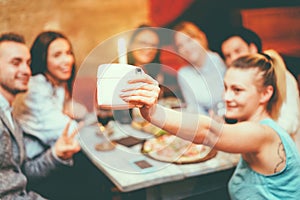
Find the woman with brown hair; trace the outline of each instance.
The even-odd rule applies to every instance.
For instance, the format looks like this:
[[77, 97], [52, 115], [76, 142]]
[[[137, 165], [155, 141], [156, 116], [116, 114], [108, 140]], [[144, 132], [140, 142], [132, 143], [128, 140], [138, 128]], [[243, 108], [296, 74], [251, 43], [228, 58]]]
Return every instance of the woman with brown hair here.
[[189, 22], [183, 22], [174, 27], [174, 40], [177, 51], [181, 57], [188, 61], [189, 65], [182, 67], [178, 72], [178, 82], [185, 101], [187, 105], [187, 111], [197, 113], [208, 115], [215, 105], [222, 102], [222, 94], [224, 89], [223, 84], [223, 78], [226, 67], [222, 59], [217, 53], [210, 50], [208, 46], [208, 41], [205, 33], [193, 23]]

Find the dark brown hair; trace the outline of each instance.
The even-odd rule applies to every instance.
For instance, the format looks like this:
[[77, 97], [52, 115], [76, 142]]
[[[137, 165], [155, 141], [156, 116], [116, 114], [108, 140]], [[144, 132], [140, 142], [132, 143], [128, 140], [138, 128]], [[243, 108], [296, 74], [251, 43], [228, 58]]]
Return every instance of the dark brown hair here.
[[[65, 39], [69, 44], [70, 45], [73, 57], [74, 57], [73, 51], [72, 50], [72, 46], [69, 40], [62, 33], [51, 31], [46, 31], [41, 33], [36, 37], [36, 38], [30, 50], [32, 59], [30, 67], [31, 67], [32, 75], [41, 74], [45, 74], [45, 71], [46, 73], [48, 69], [47, 62], [47, 56], [49, 45], [55, 40], [59, 38]], [[75, 76], [75, 71], [76, 69], [75, 64], [75, 60], [74, 63], [72, 67], [72, 72], [71, 76], [69, 80], [67, 80], [67, 88], [70, 94], [72, 93], [72, 86]]]

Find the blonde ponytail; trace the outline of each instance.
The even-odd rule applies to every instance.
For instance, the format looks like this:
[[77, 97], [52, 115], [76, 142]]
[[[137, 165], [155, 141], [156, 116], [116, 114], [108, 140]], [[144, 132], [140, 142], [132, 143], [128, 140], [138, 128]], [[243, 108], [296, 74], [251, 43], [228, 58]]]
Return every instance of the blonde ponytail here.
[[286, 101], [286, 70], [287, 70], [284, 62], [281, 56], [274, 50], [271, 49], [269, 50], [264, 51], [264, 54], [268, 55], [271, 59], [272, 65], [275, 73], [276, 79], [276, 88], [274, 88], [276, 92], [277, 97], [275, 102], [273, 102], [272, 109], [270, 110], [270, 114], [273, 119], [277, 120], [279, 116], [280, 111], [282, 104], [282, 103]]

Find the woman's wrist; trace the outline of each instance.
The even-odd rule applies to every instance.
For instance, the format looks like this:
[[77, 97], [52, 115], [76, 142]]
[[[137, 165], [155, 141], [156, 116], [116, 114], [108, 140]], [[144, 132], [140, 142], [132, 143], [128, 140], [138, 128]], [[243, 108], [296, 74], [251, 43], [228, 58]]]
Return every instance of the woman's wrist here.
[[166, 118], [165, 112], [165, 108], [158, 104], [156, 104], [149, 108], [145, 107], [144, 107], [140, 110], [143, 117], [145, 119], [151, 123], [158, 126], [162, 128], [164, 126]]

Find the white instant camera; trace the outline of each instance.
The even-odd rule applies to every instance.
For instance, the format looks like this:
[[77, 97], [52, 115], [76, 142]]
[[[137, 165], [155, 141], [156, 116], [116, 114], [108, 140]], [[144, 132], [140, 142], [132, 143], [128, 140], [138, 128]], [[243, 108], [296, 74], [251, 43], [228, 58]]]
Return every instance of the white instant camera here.
[[132, 65], [111, 63], [113, 64], [102, 64], [98, 67], [97, 76], [97, 100], [98, 108], [103, 109], [107, 109], [120, 110], [133, 108], [134, 106], [124, 101], [119, 97], [121, 90], [125, 88], [128, 83], [134, 76], [138, 76], [144, 73], [142, 69]]

